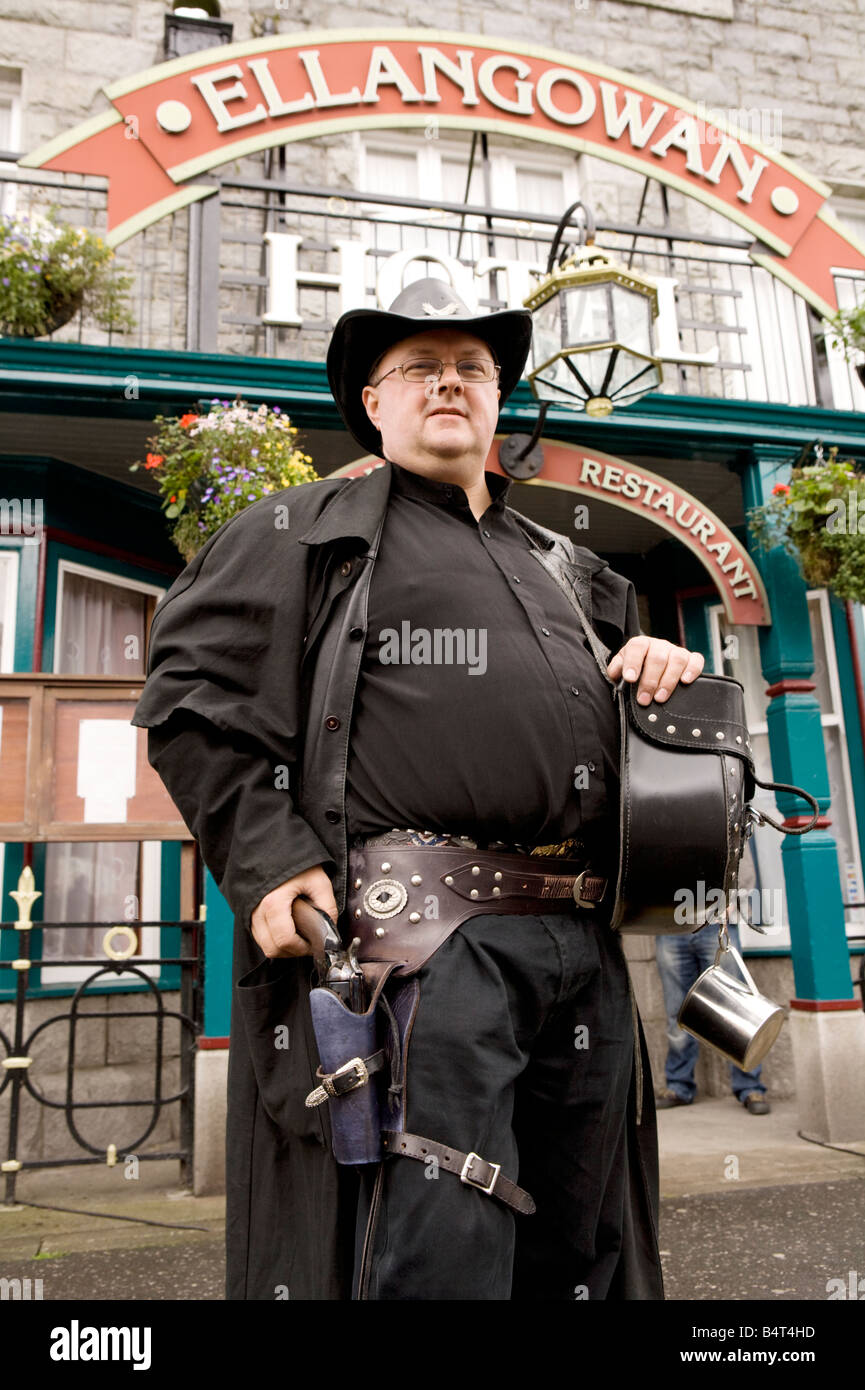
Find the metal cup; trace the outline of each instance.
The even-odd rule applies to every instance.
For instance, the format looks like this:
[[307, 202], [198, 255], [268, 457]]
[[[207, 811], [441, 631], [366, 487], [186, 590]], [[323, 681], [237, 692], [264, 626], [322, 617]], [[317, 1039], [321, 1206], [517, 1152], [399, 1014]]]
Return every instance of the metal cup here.
[[[696, 1038], [713, 1047], [744, 1071], [752, 1071], [767, 1054], [778, 1035], [785, 1019], [784, 1009], [759, 993], [738, 951], [731, 945], [719, 945], [714, 964], [701, 974], [686, 995], [678, 1015], [679, 1026]], [[747, 984], [738, 979], [719, 964], [726, 951], [733, 956]]]

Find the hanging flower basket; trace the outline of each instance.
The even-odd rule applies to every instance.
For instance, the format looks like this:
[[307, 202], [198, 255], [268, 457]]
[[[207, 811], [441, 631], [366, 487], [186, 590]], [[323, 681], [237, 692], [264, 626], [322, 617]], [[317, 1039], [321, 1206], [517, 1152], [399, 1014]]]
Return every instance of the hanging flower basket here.
[[188, 562], [224, 523], [253, 502], [285, 488], [318, 479], [310, 457], [296, 446], [297, 430], [278, 407], [250, 406], [238, 397], [233, 404], [213, 398], [208, 413], [190, 411], [178, 417], [155, 417], [156, 432], [148, 441], [147, 459], [131, 464], [131, 472], [143, 467], [152, 473], [159, 486], [166, 518], [174, 522], [171, 539]]
[[127, 332], [135, 325], [127, 303], [132, 277], [117, 270], [113, 251], [93, 232], [59, 221], [57, 209], [51, 207], [45, 215], [16, 218], [0, 215], [0, 335], [32, 338], [50, 335], [80, 312], [107, 331]]
[[45, 318], [39, 321], [44, 325], [37, 329], [33, 323], [15, 319], [0, 323], [0, 333], [5, 336], [32, 337], [48, 336], [69, 322], [81, 308], [83, 300], [83, 290], [69, 296], [57, 296], [50, 294], [45, 295]]
[[844, 601], [865, 602], [865, 477], [851, 460], [838, 461], [836, 446], [814, 464], [791, 469], [790, 482], [776, 485], [768, 502], [748, 512], [749, 527], [758, 546], [765, 551], [780, 545], [796, 558], [805, 581], [811, 588], [828, 588]]

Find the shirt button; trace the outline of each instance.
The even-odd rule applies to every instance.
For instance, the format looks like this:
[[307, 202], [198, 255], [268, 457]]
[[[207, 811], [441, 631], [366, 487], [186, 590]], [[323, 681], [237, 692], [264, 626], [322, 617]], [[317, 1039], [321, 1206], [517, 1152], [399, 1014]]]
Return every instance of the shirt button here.
[[340, 573], [344, 578], [351, 574], [352, 566], [351, 561], [344, 561], [340, 566]]
[[518, 576], [514, 575], [513, 578], [514, 582], [518, 584], [522, 582], [521, 581]]
[[339, 729], [341, 721], [337, 716], [330, 716], [325, 719], [325, 725], [328, 730], [335, 730]]
[[491, 533], [487, 530], [486, 529], [483, 531], [483, 535], [488, 538], [490, 537]]
[[544, 627], [542, 627], [541, 630], [543, 635], [549, 636], [550, 635], [550, 631]]
[[325, 813], [325, 819], [330, 823], [335, 824], [339, 822], [341, 818], [339, 812], [335, 810], [327, 810]]
[[575, 686], [572, 685], [570, 688], [571, 693], [575, 696], [579, 696], [579, 689]]
[[353, 627], [349, 633], [350, 640], [360, 640], [364, 635], [364, 629], [360, 627]]
[[589, 762], [587, 765], [589, 772], [595, 772], [595, 765], [593, 762]]

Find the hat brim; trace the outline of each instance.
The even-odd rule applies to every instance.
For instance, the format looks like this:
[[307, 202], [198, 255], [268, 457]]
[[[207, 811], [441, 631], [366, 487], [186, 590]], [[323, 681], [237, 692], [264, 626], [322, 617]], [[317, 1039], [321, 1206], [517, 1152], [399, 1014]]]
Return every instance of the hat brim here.
[[499, 383], [501, 406], [519, 382], [529, 353], [532, 333], [532, 314], [527, 310], [508, 310], [471, 317], [440, 317], [424, 319], [377, 310], [357, 309], [344, 313], [335, 326], [326, 358], [328, 379], [332, 393], [348, 430], [365, 451], [384, 458], [381, 436], [370, 421], [362, 400], [362, 390], [367, 385], [371, 366], [394, 344], [421, 332], [445, 329], [459, 329], [486, 342], [493, 351], [501, 367]]

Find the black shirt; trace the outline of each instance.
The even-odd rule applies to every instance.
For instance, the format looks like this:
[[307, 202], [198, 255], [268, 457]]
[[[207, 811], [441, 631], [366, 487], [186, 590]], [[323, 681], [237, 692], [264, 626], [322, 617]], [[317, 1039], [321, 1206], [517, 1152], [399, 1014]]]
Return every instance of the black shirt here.
[[434, 830], [523, 845], [545, 845], [606, 832], [617, 792], [618, 724], [611, 688], [600, 674], [567, 598], [531, 553], [531, 542], [504, 505], [510, 481], [488, 471], [484, 477], [493, 502], [477, 521], [462, 486], [430, 480], [394, 464], [388, 508], [370, 587], [367, 633], [351, 733], [346, 798], [349, 835], [372, 834], [395, 827]]

